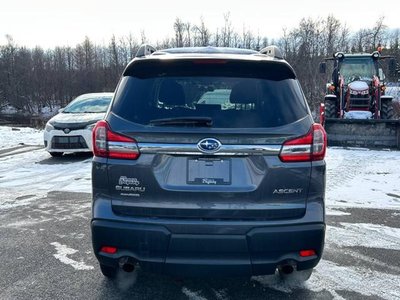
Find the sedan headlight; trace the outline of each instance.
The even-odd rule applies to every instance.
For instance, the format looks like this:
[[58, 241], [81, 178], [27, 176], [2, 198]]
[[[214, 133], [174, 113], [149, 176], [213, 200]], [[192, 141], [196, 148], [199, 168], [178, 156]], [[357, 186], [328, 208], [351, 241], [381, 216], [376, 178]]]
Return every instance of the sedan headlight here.
[[93, 124], [88, 125], [84, 128], [90, 130], [92, 131], [96, 124], [97, 123], [93, 123]]
[[54, 130], [54, 128], [50, 123], [46, 123], [45, 130], [48, 132]]

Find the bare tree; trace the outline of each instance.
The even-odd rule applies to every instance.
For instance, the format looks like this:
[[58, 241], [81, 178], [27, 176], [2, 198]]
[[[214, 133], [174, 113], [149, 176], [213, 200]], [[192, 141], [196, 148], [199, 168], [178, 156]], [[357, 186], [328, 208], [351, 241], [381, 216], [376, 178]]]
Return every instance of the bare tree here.
[[383, 44], [383, 40], [385, 39], [385, 32], [387, 27], [384, 23], [384, 16], [381, 16], [376, 22], [373, 28], [372, 29], [372, 39], [370, 47], [371, 47], [370, 50], [374, 50], [377, 48], [378, 44]]
[[175, 46], [178, 47], [183, 47], [184, 45], [184, 37], [185, 25], [180, 18], [176, 18], [173, 26], [175, 33]]
[[228, 12], [224, 14], [224, 25], [221, 31], [222, 47], [230, 47], [231, 45], [231, 40], [234, 32], [230, 18], [230, 12]]
[[204, 20], [202, 16], [200, 19], [200, 25], [196, 26], [198, 25], [193, 26], [193, 30], [195, 33], [195, 41], [196, 39], [195, 45], [198, 46], [207, 46], [210, 44], [211, 34], [204, 22]]

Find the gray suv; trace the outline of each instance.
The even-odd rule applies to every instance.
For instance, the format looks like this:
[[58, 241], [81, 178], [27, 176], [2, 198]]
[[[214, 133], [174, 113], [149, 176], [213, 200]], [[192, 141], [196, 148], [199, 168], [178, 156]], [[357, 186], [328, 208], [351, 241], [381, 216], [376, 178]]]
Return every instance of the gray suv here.
[[145, 44], [125, 69], [105, 119], [97, 123], [93, 131], [94, 158], [92, 171], [93, 201], [91, 226], [93, 247], [103, 275], [113, 278], [120, 268], [129, 272], [139, 265], [142, 269], [177, 276], [247, 276], [278, 273], [285, 277], [297, 274], [306, 281], [321, 258], [324, 243], [325, 223], [324, 211], [326, 134], [321, 125], [314, 123], [303, 93], [294, 71], [274, 45], [258, 52], [250, 50], [212, 47], [156, 50]]

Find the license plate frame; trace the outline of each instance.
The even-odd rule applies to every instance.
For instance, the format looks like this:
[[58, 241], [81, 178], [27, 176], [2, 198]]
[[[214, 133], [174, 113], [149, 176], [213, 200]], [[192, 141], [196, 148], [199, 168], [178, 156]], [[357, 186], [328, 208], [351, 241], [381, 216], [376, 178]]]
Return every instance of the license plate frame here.
[[229, 158], [187, 158], [187, 172], [186, 180], [187, 184], [194, 185], [219, 186], [224, 185], [231, 185], [232, 181], [232, 160]]

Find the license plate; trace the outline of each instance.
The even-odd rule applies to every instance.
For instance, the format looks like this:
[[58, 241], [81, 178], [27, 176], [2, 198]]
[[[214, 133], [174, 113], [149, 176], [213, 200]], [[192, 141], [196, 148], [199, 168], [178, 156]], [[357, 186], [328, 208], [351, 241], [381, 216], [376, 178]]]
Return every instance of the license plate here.
[[201, 158], [197, 158], [195, 159], [188, 159], [187, 166], [187, 183], [197, 185], [231, 185], [231, 160], [227, 159]]

